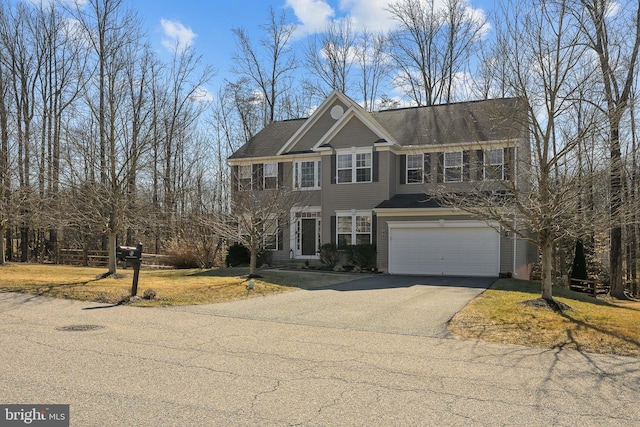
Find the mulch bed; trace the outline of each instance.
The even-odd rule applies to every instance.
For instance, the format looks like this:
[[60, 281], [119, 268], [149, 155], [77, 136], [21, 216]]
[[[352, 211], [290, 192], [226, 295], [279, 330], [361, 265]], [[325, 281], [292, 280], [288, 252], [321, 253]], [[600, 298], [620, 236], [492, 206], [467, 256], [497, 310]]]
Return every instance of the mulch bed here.
[[544, 308], [552, 310], [556, 312], [561, 312], [565, 311], [572, 310], [572, 308], [566, 304], [555, 300], [549, 300], [541, 298], [525, 301], [518, 303], [526, 306], [536, 308]]

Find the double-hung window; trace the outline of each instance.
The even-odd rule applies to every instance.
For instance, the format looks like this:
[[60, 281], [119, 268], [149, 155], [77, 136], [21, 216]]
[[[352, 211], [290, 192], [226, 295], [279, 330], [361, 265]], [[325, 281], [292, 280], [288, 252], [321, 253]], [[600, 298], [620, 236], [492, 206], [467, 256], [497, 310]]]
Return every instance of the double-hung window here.
[[456, 152], [448, 152], [444, 153], [444, 182], [462, 182], [463, 178], [463, 151], [458, 151]]
[[298, 161], [294, 162], [294, 188], [303, 189], [316, 189], [321, 187], [321, 160], [307, 160], [305, 161]]
[[336, 219], [337, 243], [338, 247], [342, 247], [350, 245], [363, 244], [370, 244], [372, 240], [372, 217], [370, 213], [358, 213], [356, 214], [351, 214], [337, 215]]
[[263, 188], [268, 189], [273, 189], [277, 188], [278, 178], [278, 164], [274, 162], [275, 163], [263, 163]]
[[424, 154], [411, 154], [406, 156], [406, 174], [407, 172], [406, 181], [407, 184], [416, 183], [423, 183]]
[[339, 183], [345, 183], [372, 182], [372, 173], [373, 159], [372, 152], [368, 152], [364, 152], [337, 154], [336, 173], [337, 171], [336, 181]]
[[243, 191], [244, 190], [251, 190], [252, 178], [252, 165], [238, 165], [238, 180], [239, 190]]
[[504, 148], [499, 148], [497, 149], [484, 150], [484, 180], [504, 180]]

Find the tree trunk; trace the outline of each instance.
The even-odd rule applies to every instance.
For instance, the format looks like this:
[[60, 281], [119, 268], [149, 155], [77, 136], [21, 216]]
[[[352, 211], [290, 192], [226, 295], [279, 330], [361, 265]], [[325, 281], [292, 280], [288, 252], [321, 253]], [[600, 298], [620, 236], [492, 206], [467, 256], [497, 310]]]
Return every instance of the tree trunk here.
[[7, 227], [5, 226], [1, 226], [0, 229], [0, 265], [4, 265], [6, 261], [5, 244], [5, 236], [7, 231]]
[[255, 274], [257, 262], [257, 249], [252, 245], [250, 252], [250, 267], [249, 274], [251, 275]]
[[611, 201], [610, 210], [611, 218], [610, 241], [610, 295], [615, 298], [626, 299], [624, 292], [623, 269], [623, 261], [622, 222], [621, 213], [622, 203], [622, 176], [623, 170], [619, 137], [619, 121], [610, 118], [611, 122], [610, 130], [611, 140], [611, 160], [610, 183]]
[[116, 274], [117, 272], [116, 248], [117, 233], [109, 232], [108, 237], [108, 274]]
[[552, 285], [553, 259], [552, 255], [553, 247], [551, 238], [541, 237], [541, 251], [542, 255], [541, 259], [542, 265], [542, 273], [541, 296], [545, 300], [549, 301], [553, 300]]

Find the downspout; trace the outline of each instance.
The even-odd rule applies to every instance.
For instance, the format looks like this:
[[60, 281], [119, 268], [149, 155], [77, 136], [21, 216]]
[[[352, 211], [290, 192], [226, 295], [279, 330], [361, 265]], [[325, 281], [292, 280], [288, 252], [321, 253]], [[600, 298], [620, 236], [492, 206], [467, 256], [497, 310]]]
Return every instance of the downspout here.
[[[515, 207], [514, 208], [513, 233], [513, 269], [512, 276], [514, 277], [518, 276], [517, 269], [517, 240], [518, 236], [515, 232], [517, 224], [517, 215]], [[516, 145], [514, 148], [514, 163], [513, 167], [514, 171], [513, 175], [514, 181], [514, 188], [517, 188], [518, 174], [518, 152], [518, 148]]]

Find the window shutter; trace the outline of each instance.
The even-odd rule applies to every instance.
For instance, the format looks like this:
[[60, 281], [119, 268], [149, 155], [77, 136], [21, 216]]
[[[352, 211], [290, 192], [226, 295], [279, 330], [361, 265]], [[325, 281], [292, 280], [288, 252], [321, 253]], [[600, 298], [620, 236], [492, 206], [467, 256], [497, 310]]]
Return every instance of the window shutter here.
[[424, 153], [423, 177], [424, 182], [426, 183], [430, 183], [431, 181], [431, 153]]
[[236, 191], [239, 191], [239, 177], [238, 175], [239, 171], [239, 167], [236, 165], [231, 167], [231, 171], [232, 189]]
[[262, 190], [263, 188], [263, 164], [254, 164], [252, 170], [253, 174], [252, 185], [252, 189], [257, 190]]
[[278, 228], [277, 229], [277, 250], [282, 251], [283, 249], [284, 232], [283, 227], [283, 223], [284, 222], [279, 219], [277, 223]]
[[331, 184], [336, 184], [336, 176], [337, 172], [336, 159], [336, 154], [332, 154], [334, 155], [331, 155]]
[[375, 151], [374, 151], [372, 155], [372, 181], [374, 182], [378, 182], [379, 180], [379, 152]]
[[284, 165], [282, 162], [278, 162], [277, 167], [278, 167], [277, 186], [279, 188], [283, 188], [284, 182]]
[[478, 150], [476, 151], [477, 161], [477, 169], [476, 173], [477, 179], [478, 181], [482, 181], [484, 178], [484, 151], [482, 150]]
[[469, 151], [463, 151], [463, 176], [462, 181], [471, 181], [471, 172], [470, 155]]
[[444, 182], [444, 153], [438, 153], [437, 176], [437, 182], [440, 183]]
[[504, 180], [512, 180], [512, 171], [516, 169], [514, 168], [515, 162], [515, 148], [512, 147], [504, 149]]
[[405, 155], [401, 155], [400, 158], [400, 184], [406, 184], [407, 166], [406, 168], [407, 162], [407, 156]]
[[372, 226], [371, 232], [372, 230], [372, 235], [371, 239], [372, 239], [371, 243], [374, 245], [377, 245], [377, 215], [372, 215]]
[[331, 216], [330, 220], [331, 232], [331, 240], [330, 240], [333, 245], [337, 244], [336, 236], [337, 230], [337, 220], [335, 215]]

